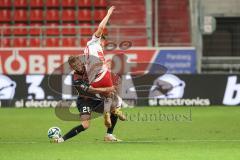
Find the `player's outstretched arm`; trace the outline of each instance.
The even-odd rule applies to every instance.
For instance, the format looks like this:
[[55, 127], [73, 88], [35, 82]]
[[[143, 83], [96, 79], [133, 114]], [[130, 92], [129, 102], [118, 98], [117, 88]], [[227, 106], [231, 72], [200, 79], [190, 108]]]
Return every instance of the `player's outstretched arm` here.
[[113, 6], [109, 8], [108, 11], [107, 15], [105, 16], [99, 25], [97, 31], [95, 32], [95, 36], [98, 37], [100, 37], [102, 35], [103, 31], [104, 30], [109, 19], [115, 8], [115, 6]]

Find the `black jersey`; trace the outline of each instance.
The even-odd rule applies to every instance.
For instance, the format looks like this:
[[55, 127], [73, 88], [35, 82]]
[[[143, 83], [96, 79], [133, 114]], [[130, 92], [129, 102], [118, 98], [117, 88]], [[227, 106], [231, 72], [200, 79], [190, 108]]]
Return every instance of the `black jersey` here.
[[81, 81], [81, 85], [89, 85], [87, 76], [85, 71], [83, 72], [74, 72], [73, 79], [73, 84], [75, 89], [77, 90], [79, 97], [85, 97], [90, 98], [96, 100], [101, 100], [103, 99], [98, 97], [94, 94], [92, 94], [87, 92], [82, 89], [82, 87], [80, 87], [80, 83]]

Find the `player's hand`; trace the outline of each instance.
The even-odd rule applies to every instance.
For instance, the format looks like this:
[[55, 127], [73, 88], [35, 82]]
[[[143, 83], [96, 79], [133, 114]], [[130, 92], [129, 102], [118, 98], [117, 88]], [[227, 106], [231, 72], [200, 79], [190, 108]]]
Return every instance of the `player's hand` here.
[[116, 7], [115, 6], [111, 6], [108, 10], [108, 14], [112, 14], [112, 13], [115, 9]]
[[106, 88], [106, 92], [109, 93], [115, 93], [116, 92], [116, 88], [113, 86], [111, 87]]
[[80, 87], [83, 91], [87, 92], [89, 88], [90, 85], [87, 83], [81, 80], [76, 80], [74, 83], [74, 85]]

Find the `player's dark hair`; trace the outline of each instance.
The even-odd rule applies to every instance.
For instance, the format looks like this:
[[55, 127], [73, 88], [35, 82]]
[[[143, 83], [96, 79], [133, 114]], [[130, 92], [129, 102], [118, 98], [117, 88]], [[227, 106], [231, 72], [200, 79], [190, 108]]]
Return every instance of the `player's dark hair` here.
[[75, 63], [76, 61], [79, 57], [77, 56], [70, 56], [68, 59], [68, 63], [71, 64]]
[[101, 38], [102, 40], [106, 40], [106, 36], [103, 34], [102, 33]]

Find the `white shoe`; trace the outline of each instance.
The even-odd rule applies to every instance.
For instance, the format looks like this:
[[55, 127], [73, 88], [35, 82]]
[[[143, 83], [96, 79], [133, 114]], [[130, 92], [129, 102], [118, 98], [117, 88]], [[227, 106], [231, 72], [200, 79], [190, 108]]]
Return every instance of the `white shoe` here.
[[118, 139], [112, 134], [106, 134], [105, 138], [104, 136], [104, 141], [111, 142], [119, 142], [123, 140]]
[[51, 138], [50, 143], [60, 143], [64, 142], [64, 140], [61, 136], [61, 138], [52, 139]]

